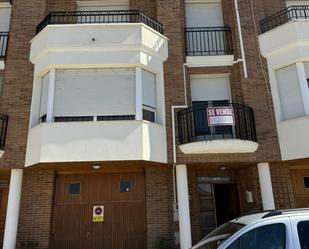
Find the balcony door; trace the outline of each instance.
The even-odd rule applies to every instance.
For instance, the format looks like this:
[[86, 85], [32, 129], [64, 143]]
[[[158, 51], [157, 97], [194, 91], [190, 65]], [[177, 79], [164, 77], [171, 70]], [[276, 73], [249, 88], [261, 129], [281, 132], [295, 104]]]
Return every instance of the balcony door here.
[[212, 127], [208, 125], [207, 108], [212, 107], [228, 106], [231, 100], [230, 93], [230, 87], [229, 76], [224, 74], [224, 75], [190, 75], [191, 95], [192, 102], [194, 121], [194, 128], [195, 136], [199, 140], [203, 141], [212, 139], [233, 138], [233, 130], [231, 126], [220, 126]]

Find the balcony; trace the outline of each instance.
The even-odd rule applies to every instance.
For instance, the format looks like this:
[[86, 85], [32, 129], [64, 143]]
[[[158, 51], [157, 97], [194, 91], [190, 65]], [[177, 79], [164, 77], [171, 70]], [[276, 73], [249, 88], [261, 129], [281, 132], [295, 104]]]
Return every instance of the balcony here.
[[189, 27], [185, 29], [186, 48], [187, 62], [189, 66], [228, 66], [232, 65], [234, 57], [233, 56], [233, 49], [232, 42], [231, 31], [230, 27]]
[[53, 12], [49, 13], [46, 17], [37, 27], [37, 33], [43, 30], [46, 26], [50, 25], [73, 24], [91, 24], [106, 23], [142, 23], [148, 26], [158, 32], [163, 34], [163, 25], [160, 23], [144, 14], [142, 11], [136, 10], [113, 10], [111, 11], [85, 11], [63, 12]]
[[178, 112], [178, 126], [180, 149], [184, 154], [202, 154], [225, 153], [251, 153], [256, 151], [258, 147], [256, 136], [254, 113], [250, 107], [244, 105], [232, 103], [221, 104], [209, 102], [207, 102], [183, 110]]
[[8, 116], [6, 115], [0, 115], [0, 157], [2, 157], [5, 151], [5, 145], [6, 137], [8, 122]]
[[135, 161], [142, 160], [166, 163], [167, 159], [166, 150], [166, 145], [165, 126], [147, 121], [139, 120], [128, 120], [69, 122], [62, 122], [58, 122], [46, 123], [42, 123], [30, 129], [28, 140], [26, 162], [26, 166], [30, 166], [38, 163], [61, 162], [80, 162], [103, 161], [119, 161], [130, 160]]
[[7, 45], [8, 39], [8, 32], [0, 32], [0, 70], [3, 69], [4, 69], [4, 60], [6, 56]]
[[275, 64], [279, 66], [286, 65], [307, 57], [309, 54], [309, 34], [307, 31], [309, 27], [309, 6], [292, 6], [275, 13], [275, 14], [260, 21], [261, 34], [259, 36], [259, 41], [262, 55], [268, 59], [270, 64]]
[[[140, 11], [117, 11], [90, 11], [68, 12], [51, 12], [37, 27], [38, 34], [32, 39], [31, 44], [30, 59], [35, 65], [35, 73], [39, 74], [43, 73], [51, 67], [60, 67], [83, 68], [107, 66], [113, 67], [119, 65], [129, 66], [139, 64], [148, 67], [160, 67], [167, 58], [168, 54], [167, 38], [162, 35], [163, 29], [162, 25], [158, 22], [148, 17]], [[162, 69], [156, 68], [157, 71]]]

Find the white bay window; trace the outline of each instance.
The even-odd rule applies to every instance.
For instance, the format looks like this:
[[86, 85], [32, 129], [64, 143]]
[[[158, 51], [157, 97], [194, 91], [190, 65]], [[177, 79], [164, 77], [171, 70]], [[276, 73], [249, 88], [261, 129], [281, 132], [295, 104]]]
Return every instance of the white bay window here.
[[[100, 69], [60, 69], [54, 70], [55, 74], [54, 79], [54, 88], [52, 89], [51, 85], [53, 81], [51, 73], [45, 74], [41, 79], [40, 107], [38, 111], [39, 118], [39, 122], [85, 121], [124, 120], [144, 119], [152, 122], [156, 122], [157, 108], [156, 81], [156, 75], [150, 72], [140, 68], [102, 68]], [[48, 107], [52, 104], [52, 108]]]

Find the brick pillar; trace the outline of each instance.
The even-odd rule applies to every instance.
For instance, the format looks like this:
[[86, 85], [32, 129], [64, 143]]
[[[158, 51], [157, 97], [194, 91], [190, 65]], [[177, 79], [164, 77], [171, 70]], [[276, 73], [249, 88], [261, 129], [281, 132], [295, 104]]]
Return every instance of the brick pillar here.
[[130, 9], [135, 10], [140, 10], [144, 12], [146, 14], [153, 18], [156, 18], [156, 0], [130, 0]]
[[169, 244], [173, 247], [174, 243], [173, 232], [173, 207], [172, 170], [171, 168], [155, 167], [146, 168], [146, 192], [147, 234], [147, 249], [154, 249], [158, 239], [162, 239], [167, 240]]
[[38, 242], [38, 249], [46, 249], [50, 248], [52, 222], [53, 202], [54, 194], [55, 176], [54, 171], [49, 171], [46, 170], [42, 171], [25, 171], [24, 175], [21, 200], [19, 224], [17, 239], [17, 248], [20, 248], [22, 242]]
[[168, 157], [170, 163], [172, 160], [172, 135], [171, 112], [171, 105], [181, 105], [185, 103], [184, 94], [183, 71], [183, 63], [185, 62], [184, 47], [184, 1], [180, 0], [157, 0], [157, 20], [164, 24], [164, 34], [169, 40], [169, 56], [167, 60], [164, 64], [165, 99], [166, 103], [166, 117]]

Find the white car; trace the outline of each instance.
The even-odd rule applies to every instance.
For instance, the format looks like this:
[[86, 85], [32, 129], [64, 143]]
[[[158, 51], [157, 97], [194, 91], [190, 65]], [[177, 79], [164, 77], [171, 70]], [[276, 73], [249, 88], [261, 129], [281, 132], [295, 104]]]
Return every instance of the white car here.
[[294, 210], [278, 210], [248, 215], [232, 220], [224, 224], [215, 230], [190, 249], [309, 249], [309, 209], [296, 209]]

